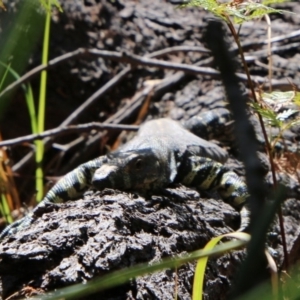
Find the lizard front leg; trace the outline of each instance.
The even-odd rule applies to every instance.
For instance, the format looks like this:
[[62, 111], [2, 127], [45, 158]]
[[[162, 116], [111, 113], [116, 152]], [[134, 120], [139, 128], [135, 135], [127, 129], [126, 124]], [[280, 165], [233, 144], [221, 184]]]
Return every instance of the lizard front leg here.
[[248, 206], [247, 199], [249, 195], [246, 184], [243, 181], [238, 175], [221, 164], [210, 159], [196, 156], [190, 156], [183, 160], [183, 161], [179, 167], [176, 182], [180, 182], [184, 185], [194, 187], [200, 190], [217, 190], [225, 202], [229, 203], [231, 206], [240, 211], [241, 221], [240, 227], [238, 231], [243, 231], [248, 228], [250, 221], [250, 213]]
[[68, 173], [55, 184], [52, 188], [46, 195], [42, 201], [34, 208], [34, 210], [21, 219], [6, 227], [2, 232], [0, 236], [0, 241], [6, 236], [14, 234], [20, 230], [29, 226], [33, 223], [36, 218], [35, 213], [43, 207], [50, 203], [61, 203], [79, 197], [91, 186], [92, 178], [96, 170], [96, 169], [100, 168], [103, 164], [107, 162], [107, 156], [103, 156], [87, 162], [81, 165], [72, 171]]
[[81, 165], [72, 171], [68, 173], [55, 184], [52, 188], [46, 195], [43, 200], [39, 205], [40, 206], [43, 202], [52, 203], [59, 203], [64, 202], [67, 200], [75, 199], [80, 196], [90, 187], [92, 182], [92, 178], [96, 170], [102, 166], [103, 164], [107, 163], [107, 156], [103, 156], [87, 162]]

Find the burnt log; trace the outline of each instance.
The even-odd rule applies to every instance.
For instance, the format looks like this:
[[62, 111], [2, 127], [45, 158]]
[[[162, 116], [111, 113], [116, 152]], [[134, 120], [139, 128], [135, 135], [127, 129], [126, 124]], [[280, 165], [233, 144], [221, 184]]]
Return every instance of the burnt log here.
[[[205, 199], [205, 194], [200, 196], [198, 192], [181, 186], [167, 189], [158, 195], [141, 195], [134, 193], [127, 193], [106, 189], [100, 192], [86, 192], [84, 199], [48, 206], [31, 226], [3, 240], [0, 246], [0, 278], [2, 299], [15, 295], [23, 295], [30, 290], [30, 295], [49, 291], [77, 283], [85, 282], [93, 278], [140, 263], [153, 263], [162, 259], [202, 248], [212, 237], [232, 231], [231, 227], [239, 228], [239, 213], [222, 201], [211, 199]], [[145, 299], [173, 299], [176, 292], [179, 299], [190, 299], [195, 264], [189, 263], [176, 270], [170, 269], [134, 279], [120, 288], [107, 291], [83, 299]], [[207, 270], [205, 287], [206, 299], [225, 299], [230, 287], [231, 279], [243, 256], [242, 251], [236, 251], [217, 259], [210, 260]]]

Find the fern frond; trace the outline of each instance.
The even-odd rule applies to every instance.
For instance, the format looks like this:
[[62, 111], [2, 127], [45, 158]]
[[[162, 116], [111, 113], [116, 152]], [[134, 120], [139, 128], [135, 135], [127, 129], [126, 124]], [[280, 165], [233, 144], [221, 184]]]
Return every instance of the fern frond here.
[[267, 103], [270, 104], [274, 104], [291, 103], [299, 93], [298, 97], [300, 98], [300, 93], [293, 91], [289, 91], [283, 92], [275, 91], [271, 93], [266, 93], [266, 92], [262, 94], [262, 100]]
[[183, 7], [201, 7], [208, 11], [212, 13], [216, 16], [228, 22], [227, 18], [231, 16], [236, 24], [242, 24], [243, 22], [262, 17], [267, 14], [275, 13], [279, 13], [281, 14], [286, 12], [291, 13], [291, 12], [279, 9], [274, 8], [267, 5], [285, 2], [287, 0], [266, 0], [261, 3], [257, 3], [252, 1], [239, 1], [235, 0], [224, 3], [219, 3], [215, 0], [192, 0], [187, 3], [180, 6]]
[[260, 114], [263, 118], [265, 122], [271, 126], [275, 127], [280, 128], [283, 126], [283, 122], [279, 119], [278, 120], [278, 116], [272, 109], [266, 108], [261, 107], [258, 103], [252, 103], [252, 106], [256, 112]]
[[263, 0], [262, 3], [264, 5], [278, 4], [290, 1], [288, 0]]
[[278, 113], [277, 118], [279, 120], [284, 121], [291, 117], [293, 115], [297, 113], [298, 113], [298, 111], [293, 109], [288, 109], [280, 113]]
[[293, 103], [297, 105], [298, 106], [300, 106], [300, 92], [296, 92], [293, 94], [295, 94], [293, 98]]

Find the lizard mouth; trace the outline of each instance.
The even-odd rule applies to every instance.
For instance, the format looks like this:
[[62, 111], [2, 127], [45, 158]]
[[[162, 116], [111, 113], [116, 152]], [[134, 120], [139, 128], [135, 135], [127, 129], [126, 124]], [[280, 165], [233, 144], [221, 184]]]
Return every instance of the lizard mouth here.
[[135, 186], [136, 189], [150, 189], [154, 186], [152, 185], [158, 180], [155, 178], [151, 179], [147, 178], [149, 179], [146, 179], [141, 183]]
[[92, 183], [95, 188], [99, 189], [110, 188], [116, 185], [113, 179], [115, 177], [113, 176], [116, 172], [117, 167], [116, 166], [104, 165], [102, 167], [96, 170], [92, 179]]

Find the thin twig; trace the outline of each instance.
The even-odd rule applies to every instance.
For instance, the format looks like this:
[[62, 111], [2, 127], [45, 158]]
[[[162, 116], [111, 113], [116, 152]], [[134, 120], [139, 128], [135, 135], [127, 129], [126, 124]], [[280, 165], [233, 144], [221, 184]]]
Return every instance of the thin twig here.
[[[145, 104], [150, 92], [152, 95], [153, 86], [147, 84], [143, 89], [139, 90], [129, 102], [128, 102], [114, 114], [105, 120], [105, 123], [118, 124], [124, 124], [139, 112], [141, 107]], [[82, 153], [86, 157], [91, 157], [99, 154], [99, 143], [103, 144], [103, 138], [106, 134], [106, 131], [102, 131], [97, 134], [88, 136], [85, 140], [80, 151], [76, 151], [76, 152], [68, 161], [68, 165], [62, 166], [60, 167], [59, 172], [63, 174], [76, 167], [82, 160]], [[177, 72], [176, 75], [168, 76], [167, 79], [163, 80], [157, 85], [155, 85], [153, 98], [157, 92], [163, 88], [164, 84], [163, 82], [169, 81], [170, 76], [172, 78], [180, 73], [184, 76], [182, 72]]]
[[[169, 69], [179, 71], [183, 71], [183, 72], [195, 75], [207, 75], [218, 78], [220, 77], [220, 73], [214, 69], [209, 67], [201, 67], [185, 64], [168, 62], [154, 59], [149, 56], [144, 57], [129, 53], [125, 52], [122, 53], [110, 51], [105, 51], [94, 49], [87, 50], [89, 54], [103, 57], [120, 62], [125, 62], [130, 64], [135, 67], [139, 66], [158, 67], [156, 68]], [[261, 83], [265, 83], [265, 78], [258, 76], [254, 76], [254, 81]], [[244, 81], [248, 81], [248, 77], [241, 73], [237, 73], [238, 78]]]
[[[69, 125], [82, 113], [91, 105], [98, 99], [106, 93], [124, 79], [131, 71], [131, 67], [129, 66], [120, 72], [93, 94], [81, 105], [66, 119], [62, 122], [60, 126], [64, 127]], [[15, 172], [17, 172], [33, 158], [34, 153], [35, 152], [31, 151], [13, 166], [12, 169]], [[45, 149], [49, 148], [50, 146], [51, 137], [47, 137], [49, 138], [45, 138], [44, 143]], [[147, 56], [151, 57], [155, 57], [156, 54], [161, 55], [161, 51], [157, 51], [152, 53]], [[71, 52], [69, 55], [71, 56]]]
[[[74, 57], [87, 54], [100, 56], [101, 55], [108, 57], [109, 56], [114, 57], [120, 61], [124, 59], [123, 54], [121, 58], [121, 53], [116, 52], [102, 51], [95, 49], [84, 49], [80, 48], [72, 52], [65, 54], [50, 61], [47, 66], [38, 66], [23, 76], [17, 81], [12, 84], [2, 91], [0, 97], [9, 91], [30, 79], [41, 71]], [[128, 75], [131, 70], [131, 66], [128, 66], [115, 76], [92, 95], [68, 117], [60, 126], [65, 126], [69, 125], [83, 112], [98, 99], [106, 93], [113, 87]], [[207, 70], [210, 70], [211, 75], [218, 75], [219, 74], [216, 70], [209, 68], [194, 67], [189, 65], [182, 64], [173, 64], [173, 69], [178, 70], [178, 65], [181, 70], [189, 70], [195, 74], [203, 74], [208, 75]], [[13, 171], [19, 171], [33, 156], [33, 152], [30, 152], [12, 167]], [[152, 61], [152, 66], [167, 68], [169, 67], [164, 65], [158, 60]], [[151, 58], [162, 55], [162, 51], [160, 50], [147, 55], [148, 58]], [[133, 60], [133, 64], [142, 63], [143, 57], [135, 56]], [[257, 76], [252, 79], [258, 82], [262, 83], [266, 82], [264, 78]], [[45, 149], [49, 148], [50, 137], [44, 139]], [[247, 80], [247, 77], [243, 74], [238, 74], [241, 79]], [[169, 48], [169, 52], [165, 50], [165, 55], [168, 53], [173, 53], [174, 48]], [[282, 84], [282, 82], [273, 80], [271, 84]], [[180, 51], [188, 50], [184, 47]], [[198, 52], [205, 50], [201, 48]], [[149, 59], [146, 63], [150, 64]], [[179, 47], [176, 48], [179, 52]]]
[[[72, 52], [67, 53], [49, 61], [48, 65], [40, 65], [33, 69], [5, 88], [0, 94], [0, 98], [10, 91], [28, 81], [38, 74], [42, 71], [54, 67], [54, 66], [72, 58], [91, 55], [120, 62], [124, 62], [135, 66], [139, 65], [181, 71], [196, 75], [207, 75], [215, 77], [219, 77], [219, 72], [213, 68], [207, 67], [199, 67], [186, 64], [168, 62], [155, 59], [151, 57], [159, 57], [176, 52], [182, 51], [187, 52], [189, 48], [185, 46], [183, 47], [173, 47], [158, 51], [145, 56], [140, 56], [130, 53], [93, 49], [80, 48]], [[203, 53], [208, 53], [208, 51], [201, 47], [196, 47], [189, 50], [191, 51]], [[265, 79], [259, 76], [255, 76], [255, 82], [264, 83]], [[248, 80], [244, 74], [237, 73], [238, 77], [243, 80]]]
[[[285, 40], [291, 39], [292, 38], [299, 37], [300, 35], [300, 30], [296, 30], [294, 31], [293, 31], [285, 35], [277, 36], [278, 37], [274, 37], [269, 41], [272, 43], [279, 42]], [[267, 44], [268, 42], [266, 39], [263, 44]]]
[[85, 101], [66, 119], [61, 123], [61, 126], [66, 126], [70, 124], [84, 111], [90, 106], [99, 98], [103, 95], [114, 86], [127, 76], [130, 71], [131, 71], [131, 67], [127, 67], [124, 69], [93, 94]]
[[0, 98], [8, 92], [28, 81], [38, 74], [44, 70], [47, 70], [54, 66], [63, 62], [71, 58], [74, 58], [78, 56], [82, 56], [85, 52], [85, 49], [81, 48], [78, 49], [74, 51], [70, 52], [69, 52], [53, 59], [49, 61], [47, 65], [40, 65], [27, 72], [27, 73], [9, 85], [0, 93]]
[[208, 67], [200, 67], [186, 64], [169, 62], [147, 57], [145, 57], [126, 52], [118, 53], [120, 52], [105, 51], [94, 49], [90, 49], [92, 50], [88, 50], [88, 54], [104, 57], [104, 58], [127, 63], [135, 67], [140, 66], [155, 67], [165, 69], [169, 69], [178, 71], [182, 71], [188, 73], [196, 75], [203, 75], [218, 76], [219, 72], [212, 68]]
[[35, 140], [40, 140], [44, 138], [52, 136], [56, 136], [56, 137], [68, 134], [75, 133], [88, 132], [92, 130], [116, 130], [123, 131], [121, 130], [137, 131], [139, 127], [134, 125], [112, 124], [94, 122], [89, 123], [76, 125], [71, 125], [67, 127], [60, 127], [45, 131], [41, 133], [36, 134], [32, 134], [21, 137], [0, 142], [0, 147], [11, 146], [15, 146], [27, 142], [31, 142]]
[[268, 71], [269, 83], [269, 92], [272, 92], [272, 88], [271, 84], [272, 78], [272, 59], [271, 42], [271, 32], [272, 34], [271, 22], [270, 18], [268, 14], [267, 14], [264, 16], [268, 26], [267, 32], [268, 34], [268, 62], [269, 66]]
[[[30, 80], [44, 70], [47, 70], [68, 60], [87, 55], [89, 51], [93, 52], [93, 48], [89, 50], [84, 48], [80, 48], [74, 51], [66, 53], [53, 59], [49, 61], [47, 65], [40, 65], [36, 67], [29, 71], [17, 80], [12, 83], [8, 86], [0, 93], [0, 98], [8, 92], [11, 91], [17, 87]], [[176, 47], [169, 47], [162, 50], [159, 50], [150, 54], [149, 53], [149, 57], [160, 57], [178, 52], [197, 52], [206, 54], [210, 52], [208, 50], [202, 47], [174, 46]], [[98, 51], [98, 55], [104, 57], [108, 55], [110, 51], [106, 51], [97, 49], [94, 49]], [[116, 52], [110, 52], [113, 54], [118, 53]]]
[[153, 52], [151, 55], [152, 56], [157, 58], [172, 54], [180, 52], [195, 52], [205, 54], [210, 54], [210, 51], [207, 49], [203, 47], [197, 46], [186, 46], [182, 45], [184, 46], [177, 46], [164, 48], [164, 49]]
[[[66, 119], [62, 122], [60, 126], [62, 127], [70, 125], [78, 116], [81, 113], [95, 101], [107, 92], [124, 78], [128, 75], [131, 70], [131, 67], [127, 67], [124, 69], [110, 80], [103, 86], [92, 95], [80, 106]], [[20, 170], [23, 166], [33, 158], [34, 153], [32, 150], [12, 167], [13, 171], [16, 172]], [[46, 139], [45, 137], [44, 144], [45, 150], [49, 148], [50, 146], [51, 137], [47, 137]]]
[[[270, 43], [274, 43], [284, 41], [300, 36], [300, 30], [295, 30], [295, 31], [288, 33], [288, 34], [275, 37], [273, 37], [270, 41]], [[263, 40], [255, 42], [252, 41], [244, 43], [240, 46], [243, 48], [245, 48], [249, 47], [254, 48], [255, 46], [259, 46], [268, 44], [268, 39], [264, 40]], [[237, 51], [238, 49], [238, 47], [237, 47], [233, 49], [233, 51]]]
[[[271, 47], [271, 52], [273, 53], [277, 53], [292, 50], [290, 49], [297, 48], [297, 50], [300, 46], [300, 42], [295, 42], [289, 44], [283, 45], [277, 46], [279, 45], [275, 45]], [[260, 50], [254, 51], [247, 55], [246, 53], [245, 58], [247, 62], [255, 61], [257, 58], [262, 57], [267, 57], [268, 55], [268, 50], [264, 49], [265, 50]]]

